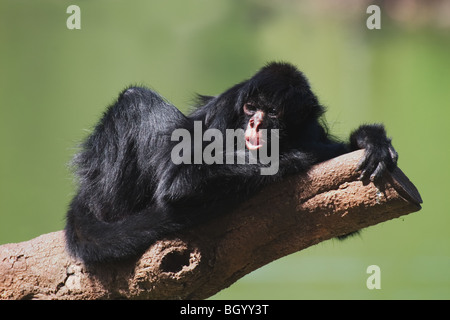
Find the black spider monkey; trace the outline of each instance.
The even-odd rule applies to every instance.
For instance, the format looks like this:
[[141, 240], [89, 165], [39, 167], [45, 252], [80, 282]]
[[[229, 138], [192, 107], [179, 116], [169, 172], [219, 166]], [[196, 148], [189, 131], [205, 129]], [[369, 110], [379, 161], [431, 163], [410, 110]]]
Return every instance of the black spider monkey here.
[[[130, 87], [120, 94], [116, 103], [109, 107], [74, 159], [79, 185], [79, 189], [68, 210], [65, 232], [69, 253], [87, 263], [96, 263], [135, 257], [141, 254], [154, 242], [169, 234], [202, 222], [215, 216], [228, 212], [263, 187], [287, 175], [307, 170], [314, 164], [357, 149], [365, 148], [365, 154], [359, 164], [362, 179], [378, 180], [386, 170], [393, 170], [396, 166], [398, 156], [382, 125], [362, 125], [352, 133], [348, 144], [337, 141], [330, 136], [321, 118], [324, 111], [303, 73], [289, 63], [273, 63], [265, 66], [250, 79], [237, 84], [218, 96], [199, 96], [198, 107], [187, 117], [156, 93], [146, 88]], [[262, 135], [263, 129], [277, 129], [279, 150], [278, 171], [272, 175], [262, 175], [260, 169], [268, 166], [260, 161], [253, 163], [229, 163], [225, 161], [209, 164], [195, 162], [177, 163], [173, 160], [173, 149], [180, 142], [173, 139], [172, 134], [177, 128], [194, 135], [195, 123], [200, 123], [203, 131], [214, 128], [225, 135], [227, 129], [242, 129], [246, 148], [234, 152], [237, 157], [239, 151], [248, 161], [251, 152], [271, 144], [272, 140]], [[196, 151], [194, 147], [195, 142], [190, 142], [184, 155], [190, 160]], [[200, 144], [200, 151], [205, 149], [205, 141]]]

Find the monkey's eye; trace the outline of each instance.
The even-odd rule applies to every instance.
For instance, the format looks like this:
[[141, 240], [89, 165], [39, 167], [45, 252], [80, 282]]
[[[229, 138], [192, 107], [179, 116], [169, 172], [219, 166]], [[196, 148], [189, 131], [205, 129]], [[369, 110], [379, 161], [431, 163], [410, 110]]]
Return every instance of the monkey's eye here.
[[245, 103], [243, 109], [245, 114], [246, 113], [248, 115], [252, 115], [257, 111], [257, 107], [254, 105], [249, 103]]
[[276, 118], [278, 117], [278, 113], [276, 109], [274, 108], [270, 108], [268, 111], [268, 116], [272, 118]]

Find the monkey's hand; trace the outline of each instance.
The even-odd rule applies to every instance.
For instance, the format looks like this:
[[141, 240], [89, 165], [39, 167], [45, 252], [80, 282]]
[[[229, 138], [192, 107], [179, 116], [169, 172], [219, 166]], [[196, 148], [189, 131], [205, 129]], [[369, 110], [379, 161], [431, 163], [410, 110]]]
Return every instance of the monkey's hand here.
[[386, 170], [392, 171], [397, 166], [398, 154], [392, 145], [391, 140], [386, 135], [384, 127], [378, 124], [366, 125], [361, 126], [350, 135], [350, 145], [353, 150], [361, 149], [365, 149], [364, 155], [361, 159], [358, 164], [357, 170], [362, 172], [359, 179], [363, 180], [368, 178], [372, 181], [376, 181], [382, 177]]

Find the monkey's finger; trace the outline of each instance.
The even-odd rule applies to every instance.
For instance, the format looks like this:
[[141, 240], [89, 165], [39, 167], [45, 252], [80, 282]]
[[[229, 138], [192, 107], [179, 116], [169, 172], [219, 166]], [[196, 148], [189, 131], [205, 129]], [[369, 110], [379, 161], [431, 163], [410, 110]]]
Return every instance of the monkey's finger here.
[[381, 178], [383, 175], [386, 169], [386, 165], [384, 161], [383, 161], [379, 163], [376, 169], [375, 169], [370, 177], [370, 179], [372, 182]]
[[359, 180], [363, 180], [367, 178], [374, 172], [378, 165], [378, 162], [373, 159], [373, 157], [369, 157], [369, 158], [366, 162], [364, 167], [359, 178]]
[[389, 152], [392, 160], [395, 165], [397, 164], [398, 160], [398, 154], [397, 152], [391, 144], [389, 147]]
[[366, 167], [367, 164], [370, 158], [370, 156], [366, 150], [364, 153], [364, 154], [359, 161], [357, 165], [356, 171], [359, 171]]

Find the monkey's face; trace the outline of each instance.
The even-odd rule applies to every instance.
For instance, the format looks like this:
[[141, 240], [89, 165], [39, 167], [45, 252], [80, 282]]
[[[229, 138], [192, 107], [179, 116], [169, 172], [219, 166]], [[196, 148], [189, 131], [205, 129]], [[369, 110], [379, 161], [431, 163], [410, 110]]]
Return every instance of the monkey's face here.
[[263, 130], [280, 129], [279, 120], [281, 115], [277, 108], [271, 107], [265, 107], [252, 102], [244, 103], [243, 110], [246, 119], [245, 138], [246, 147], [250, 150], [255, 150], [260, 148], [270, 141], [267, 141], [270, 134], [263, 134]]
[[[312, 91], [306, 78], [301, 72], [291, 65], [280, 63], [271, 63], [262, 69], [242, 86], [239, 96], [244, 97], [236, 107], [240, 108], [239, 113], [243, 118], [244, 122], [242, 126], [245, 130], [245, 135], [246, 145], [249, 150], [255, 150], [260, 148], [266, 144], [270, 144], [270, 141], [265, 141], [265, 137], [271, 136], [270, 129], [278, 129], [280, 146], [285, 146], [289, 148], [290, 140], [297, 138], [296, 132], [300, 131], [305, 122], [310, 122], [322, 113], [322, 109]], [[265, 136], [263, 129], [267, 129], [267, 133]]]

